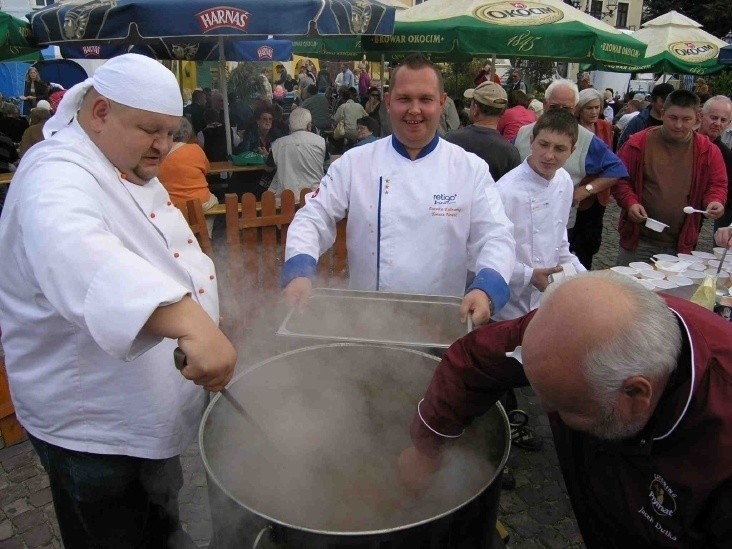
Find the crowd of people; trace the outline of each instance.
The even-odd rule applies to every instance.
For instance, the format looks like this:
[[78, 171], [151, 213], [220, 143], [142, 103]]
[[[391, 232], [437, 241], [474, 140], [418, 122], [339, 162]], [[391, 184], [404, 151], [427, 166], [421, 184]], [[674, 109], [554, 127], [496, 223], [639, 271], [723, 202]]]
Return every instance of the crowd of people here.
[[[286, 113], [277, 100], [277, 86], [294, 85], [282, 67], [276, 78], [263, 69], [258, 99], [249, 104], [232, 95], [229, 100], [234, 150], [259, 155], [265, 167], [255, 180], [229, 180], [227, 186], [246, 192], [316, 189], [289, 225], [282, 276], [283, 296], [292, 306], [305, 307], [311, 294], [318, 260], [336, 239], [336, 223], [346, 217], [350, 288], [361, 290], [463, 296], [458, 315], [479, 327], [448, 348], [410, 425], [413, 446], [401, 453], [397, 465], [402, 483], [419, 493], [441, 464], [443, 450], [477, 416], [501, 398], [508, 412], [513, 442], [522, 449], [541, 452], [543, 444], [527, 424], [512, 389], [530, 384], [548, 412], [562, 470], [583, 538], [589, 546], [631, 546], [728, 547], [732, 541], [732, 411], [732, 340], [729, 322], [682, 299], [657, 295], [610, 272], [588, 273], [600, 245], [605, 208], [613, 197], [621, 208], [619, 264], [695, 249], [703, 219], [716, 220], [716, 243], [730, 247], [729, 211], [730, 151], [721, 140], [732, 119], [731, 100], [657, 85], [648, 97], [615, 101], [613, 95], [560, 78], [550, 83], [536, 106], [520, 71], [512, 71], [504, 87], [487, 63], [461, 98], [448, 98], [440, 69], [422, 55], [410, 55], [390, 72], [388, 94], [345, 63], [334, 79], [304, 62], [297, 75], [299, 104]], [[36, 116], [29, 129], [46, 137], [24, 149], [0, 221], [0, 323], [15, 408], [46, 471], [65, 546], [191, 547], [191, 541], [180, 525], [177, 496], [182, 483], [179, 455], [192, 440], [209, 392], [222, 390], [232, 377], [237, 352], [219, 328], [217, 274], [174, 205], [196, 197], [207, 209], [217, 203], [207, 180], [208, 164], [221, 158], [227, 137], [223, 119], [223, 96], [215, 90], [196, 90], [186, 108], [171, 71], [147, 57], [126, 53], [107, 62], [92, 77], [67, 91], [53, 117]], [[176, 346], [189, 357], [180, 375], [172, 363]], [[33, 77], [27, 98], [39, 109], [41, 87]], [[650, 217], [668, 225], [658, 234], [644, 227]], [[343, 144], [333, 144], [330, 133], [343, 120]], [[341, 103], [333, 106], [327, 95], [336, 87]], [[510, 471], [503, 471], [504, 487], [511, 488]], [[686, 205], [706, 213], [683, 214]]]

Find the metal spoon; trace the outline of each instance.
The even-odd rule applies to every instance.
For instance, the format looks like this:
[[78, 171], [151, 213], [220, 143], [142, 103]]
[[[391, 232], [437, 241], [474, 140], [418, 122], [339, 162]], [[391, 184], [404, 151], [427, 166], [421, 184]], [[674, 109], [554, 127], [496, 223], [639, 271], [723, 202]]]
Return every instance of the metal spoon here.
[[691, 214], [696, 213], [706, 214], [709, 213], [705, 210], [702, 210], [696, 209], [690, 206], [687, 206], [683, 208], [683, 212], [687, 214]]

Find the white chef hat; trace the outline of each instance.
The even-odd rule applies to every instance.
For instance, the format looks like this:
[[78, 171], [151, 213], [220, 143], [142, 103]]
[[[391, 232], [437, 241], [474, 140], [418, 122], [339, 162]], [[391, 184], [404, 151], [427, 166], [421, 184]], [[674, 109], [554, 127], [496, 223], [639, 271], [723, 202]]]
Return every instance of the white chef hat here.
[[154, 59], [142, 55], [129, 53], [112, 58], [94, 72], [94, 76], [70, 88], [63, 97], [54, 116], [45, 123], [43, 130], [46, 139], [67, 125], [75, 117], [88, 90], [92, 87], [103, 96], [122, 105], [151, 112], [173, 116], [183, 116], [183, 104], [179, 86], [173, 73]]

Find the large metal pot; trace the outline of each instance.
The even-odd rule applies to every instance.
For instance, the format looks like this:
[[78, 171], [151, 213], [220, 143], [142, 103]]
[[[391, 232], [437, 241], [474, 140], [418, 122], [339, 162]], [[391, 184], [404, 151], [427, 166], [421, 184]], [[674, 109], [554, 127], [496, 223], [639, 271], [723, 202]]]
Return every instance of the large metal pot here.
[[240, 375], [228, 386], [231, 393], [244, 405], [256, 426], [238, 414], [225, 399], [216, 396], [206, 410], [198, 436], [207, 474], [213, 527], [213, 548], [258, 547], [263, 537], [278, 547], [298, 548], [471, 548], [492, 547], [500, 487], [497, 481], [509, 452], [509, 425], [500, 404], [476, 421], [446, 452], [445, 464], [424, 494], [416, 498], [406, 492], [396, 480], [396, 458], [410, 443], [408, 425], [438, 363], [436, 357], [408, 349], [360, 344], [333, 344], [300, 349], [268, 359]]

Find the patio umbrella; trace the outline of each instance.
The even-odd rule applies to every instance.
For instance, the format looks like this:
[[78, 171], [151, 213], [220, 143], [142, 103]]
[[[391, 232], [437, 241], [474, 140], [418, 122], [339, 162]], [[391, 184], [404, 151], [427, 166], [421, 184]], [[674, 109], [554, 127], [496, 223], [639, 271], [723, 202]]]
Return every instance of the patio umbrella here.
[[645, 58], [630, 66], [602, 65], [595, 65], [596, 68], [617, 72], [652, 72], [668, 74], [674, 73], [704, 75], [715, 73], [725, 68], [718, 61], [720, 49], [727, 45], [724, 41], [702, 30], [699, 23], [673, 10], [665, 14], [643, 24], [641, 29], [630, 35], [647, 45]]
[[[158, 48], [173, 47], [193, 43], [218, 42], [219, 61], [223, 65], [226, 54], [223, 42], [250, 39], [266, 39], [272, 35], [283, 36], [385, 34], [393, 32], [395, 9], [373, 0], [68, 0], [35, 12], [31, 15], [31, 27], [40, 44], [109, 45], [146, 45]], [[227, 147], [231, 151], [226, 80], [222, 78]]]
[[31, 37], [31, 27], [26, 21], [16, 18], [5, 12], [0, 12], [0, 60], [26, 61], [27, 60], [33, 61], [41, 58], [40, 47], [35, 46]]
[[467, 60], [476, 57], [516, 57], [557, 61], [590, 62], [598, 60], [628, 65], [643, 57], [646, 46], [614, 28], [558, 0], [499, 1], [493, 0], [431, 0], [397, 13], [394, 33], [388, 36], [363, 36], [349, 42], [339, 38], [307, 38], [295, 42], [295, 52], [302, 51], [307, 54], [349, 58], [365, 54], [367, 58], [423, 53], [435, 60]]
[[557, 61], [590, 62], [597, 60], [623, 64], [631, 63], [644, 56], [645, 45], [614, 28], [558, 0], [499, 1], [495, 0], [432, 0], [397, 13], [394, 36], [362, 38], [364, 50], [380, 52], [418, 52], [433, 54], [456, 52], [474, 57], [514, 57]]
[[[88, 45], [66, 44], [59, 47], [62, 57], [69, 59], [106, 59], [127, 53], [136, 53], [162, 60], [189, 61], [215, 61], [219, 59], [219, 42], [195, 42], [185, 43], [162, 40], [154, 43], [135, 45]], [[224, 41], [224, 56], [227, 61], [249, 61], [253, 62], [276, 61], [287, 61], [291, 59], [293, 54], [293, 42], [289, 40], [271, 40]]]

